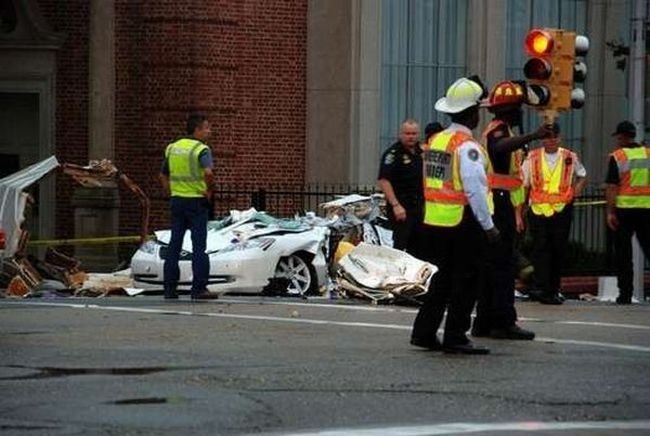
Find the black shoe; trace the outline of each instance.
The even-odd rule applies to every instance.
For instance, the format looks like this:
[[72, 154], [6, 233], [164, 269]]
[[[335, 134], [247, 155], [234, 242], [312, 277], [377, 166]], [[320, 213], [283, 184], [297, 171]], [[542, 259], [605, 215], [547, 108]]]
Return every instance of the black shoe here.
[[425, 348], [430, 350], [437, 351], [442, 350], [442, 346], [440, 342], [436, 339], [424, 339], [415, 337], [411, 337], [410, 344], [418, 347]]
[[212, 293], [206, 290], [201, 292], [191, 294], [191, 299], [194, 300], [214, 300], [219, 298], [219, 295], [215, 293]]
[[471, 330], [471, 335], [474, 337], [486, 337], [490, 336], [491, 330], [488, 328], [473, 326]]
[[464, 344], [443, 344], [443, 352], [450, 354], [456, 354], [479, 355], [485, 355], [490, 353], [489, 349], [480, 345], [474, 344], [471, 342]]
[[559, 305], [563, 304], [564, 301], [556, 294], [541, 294], [537, 299], [540, 303], [550, 305]]
[[533, 340], [535, 336], [535, 333], [521, 328], [515, 324], [506, 328], [492, 329], [489, 336], [494, 339], [500, 339], [523, 340]]
[[167, 300], [176, 300], [179, 298], [178, 295], [176, 291], [165, 291], [164, 294], [164, 299]]
[[616, 300], [616, 304], [623, 305], [629, 305], [632, 303], [631, 298], [631, 296], [621, 295], [619, 295]]

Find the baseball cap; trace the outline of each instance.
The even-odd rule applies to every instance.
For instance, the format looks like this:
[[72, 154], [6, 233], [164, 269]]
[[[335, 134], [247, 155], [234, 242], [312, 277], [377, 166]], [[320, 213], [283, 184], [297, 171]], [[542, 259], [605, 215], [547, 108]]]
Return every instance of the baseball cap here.
[[634, 124], [629, 121], [626, 120], [619, 123], [618, 124], [616, 128], [615, 132], [612, 133], [612, 136], [615, 136], [621, 134], [632, 137], [636, 136], [636, 128]]

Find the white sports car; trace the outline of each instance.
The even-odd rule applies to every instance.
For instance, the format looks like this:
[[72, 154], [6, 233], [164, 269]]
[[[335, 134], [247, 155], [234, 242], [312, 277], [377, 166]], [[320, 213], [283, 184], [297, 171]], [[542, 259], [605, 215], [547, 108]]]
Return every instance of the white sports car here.
[[[208, 290], [218, 293], [257, 293], [267, 290], [281, 291], [291, 295], [303, 295], [318, 292], [319, 288], [325, 284], [327, 276], [327, 250], [330, 230], [324, 226], [314, 226], [306, 220], [281, 220], [252, 209], [243, 213], [235, 211], [227, 219], [208, 223], [207, 251], [210, 263]], [[163, 267], [171, 234], [169, 230], [155, 232], [155, 239], [145, 242], [132, 257], [131, 266], [135, 286], [149, 290], [163, 289]], [[180, 270], [179, 290], [189, 290], [192, 282], [191, 258], [192, 252], [190, 233], [186, 232], [179, 264]]]

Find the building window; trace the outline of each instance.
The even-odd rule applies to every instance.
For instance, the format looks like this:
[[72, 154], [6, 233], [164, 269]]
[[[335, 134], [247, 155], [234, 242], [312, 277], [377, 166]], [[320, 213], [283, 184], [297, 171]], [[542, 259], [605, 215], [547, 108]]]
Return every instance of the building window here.
[[382, 16], [381, 123], [380, 139], [382, 147], [386, 148], [396, 140], [400, 122], [405, 118], [414, 118], [420, 122], [422, 131], [427, 122], [437, 120], [448, 123], [445, 117], [437, 113], [433, 107], [436, 100], [443, 95], [449, 85], [458, 78], [466, 75], [467, 68], [466, 64], [468, 0], [382, 0]]
[[16, 27], [17, 23], [17, 17], [15, 7], [12, 0], [0, 0], [0, 34], [8, 34], [14, 31]]
[[[537, 27], [560, 28], [574, 31], [578, 34], [586, 34], [587, 0], [508, 0], [507, 5], [506, 31], [507, 41], [511, 41], [506, 46], [506, 75], [508, 79], [519, 80], [524, 79], [523, 66], [527, 58], [523, 48], [525, 36], [529, 30]], [[562, 115], [558, 119], [561, 129], [561, 133], [566, 145], [582, 154], [584, 145], [583, 118], [581, 110], [574, 110]], [[533, 111], [526, 111], [527, 115], [524, 121], [524, 131], [531, 131], [541, 122], [541, 118]], [[588, 105], [589, 94], [586, 99]]]

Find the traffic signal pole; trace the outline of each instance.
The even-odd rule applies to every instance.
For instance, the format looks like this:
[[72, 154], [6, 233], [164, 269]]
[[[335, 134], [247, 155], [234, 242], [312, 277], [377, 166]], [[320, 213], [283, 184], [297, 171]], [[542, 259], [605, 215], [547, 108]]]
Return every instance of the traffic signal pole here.
[[[636, 141], [641, 142], [645, 139], [644, 118], [645, 85], [646, 39], [645, 30], [648, 13], [645, 0], [632, 0], [633, 13], [631, 25], [630, 57], [631, 63], [629, 73], [628, 90], [629, 112], [631, 121], [635, 124], [637, 133]], [[634, 287], [634, 296], [641, 302], [644, 298], [644, 257], [636, 236], [633, 243]]]

